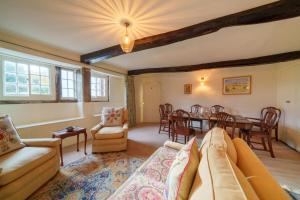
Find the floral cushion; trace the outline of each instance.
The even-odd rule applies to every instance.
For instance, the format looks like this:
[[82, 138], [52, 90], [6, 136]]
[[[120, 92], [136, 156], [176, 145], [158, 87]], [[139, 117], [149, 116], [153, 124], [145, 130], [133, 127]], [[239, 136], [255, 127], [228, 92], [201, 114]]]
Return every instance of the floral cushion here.
[[188, 199], [189, 194], [192, 186], [194, 177], [197, 171], [199, 160], [198, 145], [195, 137], [190, 140], [188, 144], [181, 148], [181, 150], [177, 153], [176, 158], [172, 164], [167, 179], [164, 193], [164, 197], [169, 200], [183, 200]]
[[23, 147], [25, 146], [21, 141], [19, 136], [12, 122], [10, 117], [6, 115], [7, 116], [4, 116], [0, 117], [0, 155], [2, 155], [4, 154]]
[[104, 126], [122, 126], [123, 118], [123, 108], [114, 108], [104, 107], [102, 111], [102, 122]]
[[165, 185], [166, 178], [173, 161], [175, 159], [177, 152], [176, 150], [166, 147], [161, 147], [122, 185], [109, 199], [112, 200], [158, 200], [163, 199], [163, 193]]

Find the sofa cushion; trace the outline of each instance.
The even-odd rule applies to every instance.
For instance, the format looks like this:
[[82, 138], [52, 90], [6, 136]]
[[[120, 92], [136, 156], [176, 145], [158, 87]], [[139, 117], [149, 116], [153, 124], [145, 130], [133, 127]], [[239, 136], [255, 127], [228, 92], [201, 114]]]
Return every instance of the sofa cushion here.
[[114, 127], [104, 127], [99, 130], [95, 135], [95, 139], [115, 139], [122, 138], [124, 134], [124, 131], [122, 127], [120, 126], [116, 126]]
[[0, 175], [0, 186], [6, 185], [7, 184], [11, 182], [20, 177], [29, 171], [34, 170], [34, 169], [53, 157], [56, 153], [56, 148], [40, 147], [26, 147], [19, 149], [1, 156], [0, 159], [0, 165], [2, 168], [2, 172]]
[[234, 138], [233, 142], [237, 151], [238, 158], [237, 165], [238, 167], [248, 179], [249, 182], [255, 191], [260, 200], [265, 200], [269, 199], [276, 200], [281, 200], [290, 199], [288, 195], [281, 187], [277, 182], [272, 176], [271, 174], [259, 159], [249, 147], [243, 140], [239, 138]]
[[181, 150], [177, 153], [176, 158], [173, 162], [168, 175], [165, 188], [165, 197], [170, 200], [180, 199], [183, 200], [188, 198], [193, 181], [196, 172], [198, 167], [199, 162], [198, 145], [195, 137], [191, 139], [187, 145], [183, 146]]
[[213, 128], [213, 129], [206, 133], [205, 137], [203, 138], [201, 152], [202, 153], [210, 146], [215, 146], [218, 148], [224, 148], [231, 159], [235, 164], [237, 161], [237, 153], [234, 145], [231, 139], [225, 130], [217, 127]]
[[[197, 172], [195, 178], [190, 195], [191, 200], [197, 199], [216, 200], [216, 199], [229, 200], [233, 199], [238, 200], [247, 200], [245, 199], [254, 200], [258, 200], [258, 198], [253, 190], [242, 173], [235, 168], [236, 170], [232, 169], [234, 164], [227, 155], [225, 149], [221, 147], [211, 146], [205, 151], [202, 158]], [[245, 194], [248, 192], [250, 194]]]
[[167, 175], [174, 159], [175, 159], [177, 152], [175, 149], [166, 147], [161, 147], [147, 159], [141, 167], [123, 184], [117, 190], [114, 194], [109, 197], [109, 200], [123, 200], [125, 199], [136, 200], [163, 199], [163, 193], [165, 185]]
[[15, 128], [10, 117], [7, 115], [0, 117], [0, 155], [2, 155], [15, 150], [21, 148], [25, 146], [21, 141], [16, 129]]
[[116, 108], [104, 107], [102, 111], [102, 120], [103, 126], [122, 126], [124, 120], [123, 117], [123, 113], [124, 109], [122, 108]]

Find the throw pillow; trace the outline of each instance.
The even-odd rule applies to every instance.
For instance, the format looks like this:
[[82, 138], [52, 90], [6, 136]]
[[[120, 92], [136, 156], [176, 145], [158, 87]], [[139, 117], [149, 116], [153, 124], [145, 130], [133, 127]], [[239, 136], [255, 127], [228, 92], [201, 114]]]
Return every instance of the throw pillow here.
[[190, 191], [199, 162], [198, 146], [195, 136], [177, 153], [176, 158], [173, 162], [170, 168], [166, 183], [164, 194], [165, 198], [169, 200], [183, 200], [188, 199]]
[[123, 108], [114, 108], [104, 107], [102, 111], [102, 120], [103, 126], [122, 126], [123, 120]]
[[0, 117], [0, 155], [10, 152], [23, 147], [25, 146], [21, 141], [19, 136], [12, 122], [10, 117], [6, 115], [7, 116], [4, 116]]

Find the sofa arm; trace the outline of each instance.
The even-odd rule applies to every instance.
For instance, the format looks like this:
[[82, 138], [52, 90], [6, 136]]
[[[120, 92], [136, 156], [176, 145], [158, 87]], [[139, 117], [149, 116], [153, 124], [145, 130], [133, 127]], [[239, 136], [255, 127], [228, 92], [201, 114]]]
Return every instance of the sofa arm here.
[[93, 138], [95, 139], [95, 134], [104, 126], [102, 125], [104, 124], [100, 123], [98, 124], [91, 129], [90, 130], [91, 133]]
[[60, 139], [56, 138], [36, 138], [32, 139], [21, 139], [21, 142], [25, 144], [26, 146], [33, 147], [55, 147], [59, 145], [60, 145], [61, 142]]
[[179, 151], [184, 145], [179, 143], [170, 141], [166, 141], [164, 144], [165, 147], [168, 147]]

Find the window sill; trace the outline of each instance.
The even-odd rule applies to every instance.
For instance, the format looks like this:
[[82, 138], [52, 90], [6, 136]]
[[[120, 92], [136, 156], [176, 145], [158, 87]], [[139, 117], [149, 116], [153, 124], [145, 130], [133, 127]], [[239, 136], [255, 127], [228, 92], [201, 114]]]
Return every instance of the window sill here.
[[78, 100], [58, 100], [60, 101], [54, 100], [0, 100], [0, 104], [32, 104], [49, 103], [65, 103], [78, 102]]
[[79, 117], [75, 118], [70, 118], [59, 120], [44, 122], [35, 123], [24, 125], [16, 126], [17, 129], [32, 128], [30, 127], [40, 126], [49, 125], [53, 124], [60, 123], [68, 122], [77, 120], [84, 119], [84, 117]]

